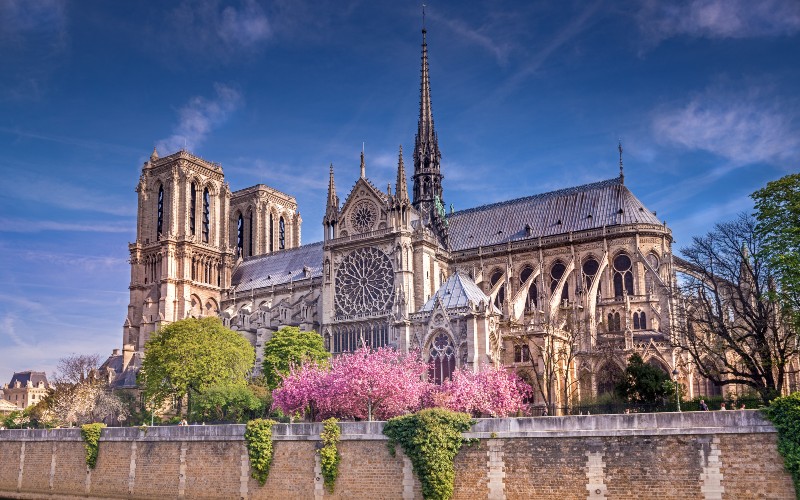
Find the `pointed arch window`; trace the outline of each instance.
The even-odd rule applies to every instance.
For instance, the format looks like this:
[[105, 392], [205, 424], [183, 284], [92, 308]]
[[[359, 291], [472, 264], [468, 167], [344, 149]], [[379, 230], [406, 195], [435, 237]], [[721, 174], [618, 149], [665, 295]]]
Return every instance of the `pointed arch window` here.
[[[591, 257], [584, 261], [582, 268], [583, 273], [584, 277], [585, 288], [587, 291], [591, 289], [592, 284], [599, 270], [600, 265], [596, 259]], [[600, 291], [598, 286], [598, 288], [598, 294]]]
[[269, 222], [269, 251], [272, 252], [274, 251], [274, 216], [271, 212]]
[[193, 236], [196, 234], [196, 209], [197, 193], [196, 184], [192, 181], [190, 188], [189, 220], [189, 225], [190, 235]]
[[446, 333], [440, 331], [431, 343], [428, 362], [429, 366], [428, 376], [429, 380], [439, 385], [444, 381], [452, 378], [453, 371], [455, 370], [455, 349], [452, 341]]
[[646, 313], [644, 312], [635, 312], [633, 315], [633, 330], [643, 330], [647, 328]]
[[210, 230], [210, 196], [208, 188], [205, 188], [203, 192], [203, 217], [202, 222], [203, 240], [204, 244], [209, 242]]
[[[505, 285], [501, 285], [497, 293], [495, 298], [494, 305], [500, 309], [502, 309], [504, 303], [505, 295]], [[490, 284], [492, 289], [503, 277], [503, 272], [499, 269], [495, 269], [492, 274], [490, 278]]]
[[[653, 293], [655, 290], [655, 284], [657, 283], [657, 279], [648, 269], [645, 274], [645, 281], [646, 293]], [[651, 252], [646, 258], [650, 266], [654, 270], [658, 273], [659, 265], [659, 259], [657, 255]]]
[[623, 253], [616, 256], [613, 262], [614, 272], [613, 280], [615, 297], [621, 297], [626, 293], [633, 296], [634, 292], [632, 265], [630, 257]]
[[156, 239], [160, 240], [162, 235], [164, 214], [164, 191], [163, 186], [159, 186], [158, 196], [157, 203], [157, 232]]
[[[559, 282], [564, 275], [566, 267], [561, 261], [557, 261], [552, 267], [550, 272], [551, 278], [551, 296], [555, 292]], [[563, 302], [569, 299], [569, 283], [565, 281], [562, 291], [560, 300]]]
[[285, 249], [285, 222], [283, 217], [281, 216], [279, 220], [279, 250], [281, 250]]
[[252, 257], [253, 253], [253, 212], [251, 211], [249, 215], [248, 226], [248, 243], [247, 247], [248, 251], [247, 255]]
[[243, 216], [239, 213], [237, 220], [237, 239], [236, 241], [237, 257], [243, 257], [243, 252], [244, 244], [243, 240], [244, 236], [244, 221]]
[[607, 326], [609, 332], [616, 332], [621, 331], [621, 317], [619, 312], [608, 313], [608, 321]]
[[[538, 306], [538, 289], [535, 278], [528, 289], [525, 305], [525, 312], [530, 312], [535, 311]], [[524, 267], [520, 275], [520, 286], [523, 286], [534, 272], [534, 268], [528, 265]]]

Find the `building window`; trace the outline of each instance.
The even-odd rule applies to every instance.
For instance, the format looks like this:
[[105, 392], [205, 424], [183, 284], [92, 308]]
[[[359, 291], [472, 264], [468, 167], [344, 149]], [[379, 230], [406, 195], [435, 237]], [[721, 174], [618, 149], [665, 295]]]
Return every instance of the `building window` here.
[[270, 213], [269, 226], [269, 251], [272, 252], [274, 251], [274, 215]]
[[[645, 274], [645, 281], [646, 293], [653, 293], [655, 290], [655, 286], [657, 282], [656, 278], [650, 270], [647, 270]], [[646, 258], [650, 266], [654, 270], [658, 273], [659, 265], [659, 260], [658, 256], [651, 252]]]
[[284, 218], [280, 216], [279, 223], [279, 250], [281, 250], [285, 249], [285, 225]]
[[248, 251], [247, 255], [252, 257], [253, 253], [253, 214], [251, 211], [248, 218], [248, 245], [247, 247]]
[[437, 334], [431, 344], [428, 362], [429, 366], [429, 380], [439, 385], [444, 381], [450, 379], [455, 368], [455, 350], [452, 341], [446, 333], [442, 332]]
[[196, 202], [197, 192], [195, 183], [191, 183], [190, 192], [189, 220], [189, 227], [190, 233], [193, 237], [196, 233]]
[[608, 313], [608, 332], [616, 332], [621, 331], [621, 318], [619, 312]]
[[240, 213], [237, 220], [237, 242], [236, 240], [237, 257], [243, 257], [243, 252], [244, 244], [243, 240], [244, 234], [244, 219]]
[[646, 312], [635, 312], [633, 315], [633, 328], [636, 330], [642, 330], [647, 328], [646, 317]]
[[[536, 284], [536, 279], [534, 279], [529, 287], [525, 305], [525, 312], [531, 312], [535, 311], [538, 305], [538, 288]], [[520, 286], [524, 286], [525, 282], [530, 278], [534, 271], [534, 269], [530, 266], [525, 266], [520, 275]]]
[[624, 253], [619, 255], [613, 260], [614, 272], [614, 277], [613, 277], [615, 297], [621, 297], [626, 293], [633, 296], [634, 292], [632, 266], [631, 259]]
[[[551, 296], [555, 292], [558, 285], [566, 270], [566, 266], [562, 262], [558, 261], [551, 267]], [[565, 281], [562, 291], [560, 300], [563, 302], [569, 299], [569, 284]]]
[[526, 362], [530, 362], [530, 350], [528, 345], [518, 345], [514, 347], [514, 362], [519, 363]]
[[[590, 289], [599, 269], [599, 264], [597, 260], [590, 256], [583, 264], [582, 268], [584, 276], [585, 289], [588, 291]], [[598, 291], [599, 293], [599, 286]]]
[[157, 232], [156, 239], [160, 240], [161, 238], [163, 226], [164, 192], [163, 186], [159, 186], [157, 205]]
[[[500, 309], [502, 309], [504, 303], [505, 293], [505, 286], [504, 284], [500, 286], [495, 298], [494, 305]], [[503, 272], [499, 269], [495, 269], [492, 274], [490, 278], [490, 285], [492, 289], [503, 277]]]
[[203, 194], [203, 221], [202, 219], [203, 227], [203, 243], [209, 243], [210, 227], [210, 195], [208, 189], [209, 188], [205, 188]]

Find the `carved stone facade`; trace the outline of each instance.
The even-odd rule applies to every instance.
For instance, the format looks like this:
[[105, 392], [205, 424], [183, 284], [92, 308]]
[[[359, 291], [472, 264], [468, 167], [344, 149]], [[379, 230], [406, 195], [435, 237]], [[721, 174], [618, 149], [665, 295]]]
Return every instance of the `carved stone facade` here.
[[691, 397], [694, 383], [691, 365], [679, 359], [671, 343], [676, 310], [671, 298], [676, 274], [671, 252], [672, 232], [628, 190], [624, 182], [621, 147], [619, 178], [450, 213], [445, 213], [442, 158], [433, 122], [425, 34], [423, 30], [420, 112], [413, 154], [412, 194], [410, 198], [402, 150], [398, 156], [396, 184], [383, 191], [368, 180], [365, 158], [361, 154], [361, 174], [341, 204], [330, 167], [323, 242], [300, 245], [301, 220], [294, 198], [262, 185], [230, 193], [220, 166], [182, 151], [161, 159], [155, 153], [143, 167], [140, 185], [137, 241], [131, 245], [131, 300], [124, 330], [125, 366], [137, 366], [146, 340], [159, 326], [190, 316], [220, 315], [227, 326], [240, 332], [255, 346], [259, 371], [264, 344], [278, 328], [289, 325], [319, 332], [334, 355], [363, 346], [392, 346], [405, 352], [416, 348], [431, 365], [434, 379], [446, 378], [454, 368], [480, 369], [482, 365], [504, 366], [521, 372], [542, 366], [545, 346], [568, 347], [572, 353], [554, 392], [585, 400], [608, 390], [633, 351], [670, 374], [677, 367]]

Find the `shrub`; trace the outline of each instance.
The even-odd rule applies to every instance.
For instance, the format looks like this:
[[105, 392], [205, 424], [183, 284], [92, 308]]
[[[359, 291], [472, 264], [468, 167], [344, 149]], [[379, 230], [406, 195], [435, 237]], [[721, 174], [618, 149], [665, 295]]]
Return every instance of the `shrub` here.
[[406, 415], [390, 419], [384, 427], [384, 434], [389, 437], [389, 449], [394, 455], [395, 445], [399, 443], [412, 463], [414, 471], [421, 483], [424, 499], [439, 500], [450, 499], [453, 493], [455, 472], [453, 461], [465, 440], [461, 433], [469, 430], [474, 422], [468, 414], [435, 408], [422, 410], [414, 414]]
[[81, 426], [81, 435], [84, 441], [86, 452], [86, 464], [91, 469], [95, 469], [99, 448], [99, 440], [101, 433], [101, 429], [105, 427], [105, 424], [99, 423], [90, 423]]
[[785, 467], [791, 474], [795, 485], [796, 497], [800, 500], [800, 391], [788, 396], [775, 399], [763, 411], [772, 422], [778, 431], [778, 449], [784, 459]]
[[276, 422], [272, 420], [264, 419], [255, 419], [247, 423], [244, 436], [246, 443], [252, 471], [252, 477], [258, 481], [262, 487], [267, 479], [273, 456], [272, 427]]
[[323, 421], [323, 430], [321, 434], [322, 446], [320, 450], [321, 467], [324, 480], [324, 485], [329, 492], [333, 493], [337, 477], [339, 472], [338, 467], [341, 457], [337, 447], [341, 432], [339, 428], [337, 419], [331, 418]]

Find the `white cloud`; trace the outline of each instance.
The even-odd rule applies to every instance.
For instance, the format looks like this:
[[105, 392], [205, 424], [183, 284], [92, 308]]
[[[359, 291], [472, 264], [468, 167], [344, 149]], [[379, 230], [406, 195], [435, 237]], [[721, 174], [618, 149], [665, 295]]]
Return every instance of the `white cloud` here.
[[800, 31], [800, 3], [794, 0], [692, 0], [677, 2], [666, 2], [655, 0], [644, 1], [638, 16], [640, 29], [651, 37], [653, 43], [676, 36], [704, 37], [709, 38], [744, 38], [791, 35]]
[[[481, 47], [493, 55], [499, 64], [504, 65], [508, 62], [509, 54], [512, 48], [512, 44], [494, 39], [486, 34], [484, 27], [478, 28], [472, 28], [464, 22], [458, 19], [450, 18], [444, 18], [437, 16], [431, 16], [446, 27], [463, 40]], [[502, 33], [502, 31], [492, 30], [496, 33]]]
[[90, 223], [69, 223], [47, 220], [32, 220], [9, 218], [0, 218], [0, 232], [29, 233], [47, 231], [86, 232], [109, 233], [122, 233], [135, 231], [129, 222], [123, 223], [96, 222]]
[[676, 145], [692, 150], [703, 150], [728, 159], [733, 167], [761, 162], [780, 164], [797, 160], [800, 155], [800, 137], [797, 126], [797, 117], [791, 114], [791, 107], [770, 97], [767, 92], [755, 89], [746, 94], [712, 88], [683, 104], [670, 108], [662, 108], [655, 113], [652, 124], [654, 135], [659, 142]]
[[246, 1], [240, 10], [230, 5], [223, 10], [218, 31], [220, 38], [228, 44], [248, 48], [270, 38], [272, 34], [271, 26], [262, 8], [253, 1]]
[[233, 88], [219, 83], [214, 83], [216, 94], [214, 99], [207, 99], [201, 96], [193, 97], [179, 112], [179, 122], [173, 134], [168, 137], [157, 142], [157, 147], [162, 154], [169, 154], [182, 148], [192, 150], [199, 146], [205, 140], [212, 129], [217, 127], [224, 123], [228, 118], [241, 104], [242, 98], [240, 93]]

